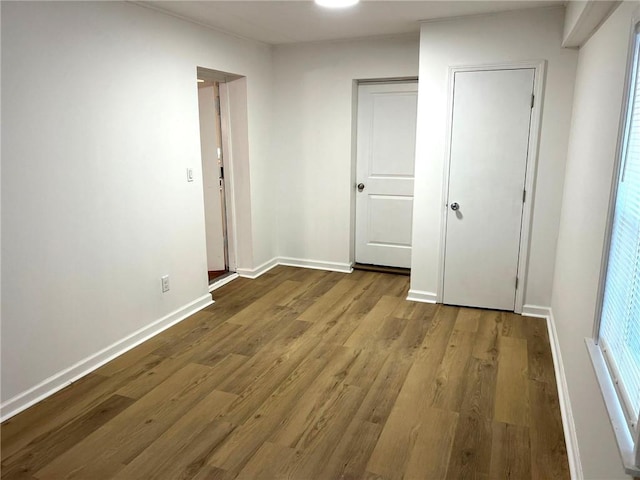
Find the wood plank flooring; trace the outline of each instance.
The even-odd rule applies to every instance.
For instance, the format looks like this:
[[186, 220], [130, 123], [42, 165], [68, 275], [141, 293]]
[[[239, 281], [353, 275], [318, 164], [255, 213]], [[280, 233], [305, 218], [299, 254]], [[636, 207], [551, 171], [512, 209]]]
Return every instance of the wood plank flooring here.
[[408, 277], [355, 270], [351, 275], [279, 266], [256, 280], [237, 279], [215, 292], [216, 303], [118, 358], [51, 397], [2, 424], [2, 479], [322, 479], [569, 479], [569, 473], [550, 349], [544, 321], [501, 312], [407, 302]]

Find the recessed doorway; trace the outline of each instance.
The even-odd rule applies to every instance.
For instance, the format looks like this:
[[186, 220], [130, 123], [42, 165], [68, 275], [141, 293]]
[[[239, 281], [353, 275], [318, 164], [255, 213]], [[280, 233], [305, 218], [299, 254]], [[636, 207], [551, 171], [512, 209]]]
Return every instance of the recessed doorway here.
[[210, 291], [234, 277], [236, 269], [235, 246], [232, 240], [235, 236], [234, 232], [233, 203], [230, 161], [229, 103], [227, 91], [227, 82], [237, 80], [239, 76], [198, 67], [197, 76], [202, 172], [208, 280]]
[[198, 93], [201, 145], [202, 172], [205, 213], [205, 224], [208, 278], [210, 284], [229, 271], [228, 250], [227, 244], [226, 207], [224, 192], [224, 173], [223, 152], [221, 138], [221, 128], [219, 86], [218, 82], [204, 81], [198, 81]]

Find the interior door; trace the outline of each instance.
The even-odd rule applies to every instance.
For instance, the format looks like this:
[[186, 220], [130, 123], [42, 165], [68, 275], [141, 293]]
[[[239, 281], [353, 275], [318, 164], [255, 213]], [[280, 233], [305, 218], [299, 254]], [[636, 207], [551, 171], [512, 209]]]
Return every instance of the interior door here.
[[357, 142], [356, 241], [355, 258], [357, 263], [410, 268], [416, 123], [417, 109], [417, 82], [397, 83], [383, 84], [360, 84], [358, 91]]
[[535, 69], [512, 69], [462, 72], [455, 72], [445, 244], [443, 303], [514, 311], [527, 159]]
[[211, 82], [198, 85], [202, 171], [207, 259], [208, 272], [218, 272], [226, 270], [227, 266], [225, 244], [226, 240], [224, 210], [224, 199], [221, 194], [220, 168], [221, 160], [219, 117], [216, 106], [217, 90], [217, 85]]

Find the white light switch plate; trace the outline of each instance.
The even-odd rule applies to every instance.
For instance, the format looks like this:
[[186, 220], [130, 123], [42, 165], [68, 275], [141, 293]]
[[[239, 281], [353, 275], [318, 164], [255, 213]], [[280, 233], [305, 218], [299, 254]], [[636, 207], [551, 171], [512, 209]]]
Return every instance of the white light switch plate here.
[[187, 181], [189, 182], [193, 182], [194, 179], [193, 170], [192, 168], [187, 168]]

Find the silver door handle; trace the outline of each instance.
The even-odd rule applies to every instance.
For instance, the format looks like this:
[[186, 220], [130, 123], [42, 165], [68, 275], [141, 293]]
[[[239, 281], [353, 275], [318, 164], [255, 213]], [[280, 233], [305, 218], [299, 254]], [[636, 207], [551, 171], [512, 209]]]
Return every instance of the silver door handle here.
[[361, 192], [364, 190], [365, 186], [363, 183], [359, 183], [357, 186], [358, 191]]
[[455, 202], [451, 204], [450, 207], [453, 211], [458, 211], [459, 209], [459, 204]]

